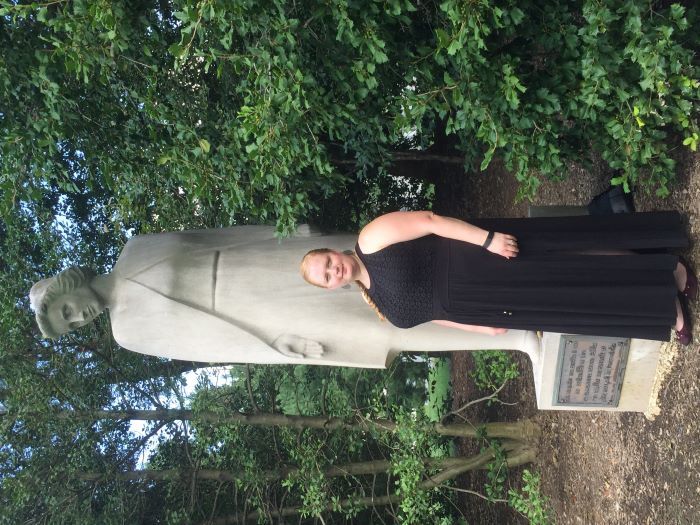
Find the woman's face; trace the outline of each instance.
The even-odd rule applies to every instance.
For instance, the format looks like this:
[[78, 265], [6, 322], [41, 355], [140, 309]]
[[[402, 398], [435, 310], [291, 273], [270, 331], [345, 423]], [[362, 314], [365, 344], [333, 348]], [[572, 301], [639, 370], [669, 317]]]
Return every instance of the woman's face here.
[[308, 256], [306, 268], [307, 268], [307, 278], [312, 283], [325, 288], [334, 289], [353, 282], [353, 272], [357, 266], [357, 262], [352, 256], [333, 251], [328, 253], [319, 253]]
[[48, 307], [47, 314], [50, 323], [56, 332], [60, 334], [68, 332], [87, 324], [99, 315], [103, 311], [104, 306], [98, 297], [89, 286], [84, 285], [70, 292], [62, 294], [54, 299]]

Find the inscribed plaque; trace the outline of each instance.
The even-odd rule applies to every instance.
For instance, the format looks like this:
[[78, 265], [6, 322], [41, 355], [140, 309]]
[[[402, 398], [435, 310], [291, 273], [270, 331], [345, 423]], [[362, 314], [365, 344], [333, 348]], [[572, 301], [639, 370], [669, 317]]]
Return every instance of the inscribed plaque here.
[[618, 406], [631, 339], [577, 335], [562, 335], [560, 341], [553, 405], [618, 407]]

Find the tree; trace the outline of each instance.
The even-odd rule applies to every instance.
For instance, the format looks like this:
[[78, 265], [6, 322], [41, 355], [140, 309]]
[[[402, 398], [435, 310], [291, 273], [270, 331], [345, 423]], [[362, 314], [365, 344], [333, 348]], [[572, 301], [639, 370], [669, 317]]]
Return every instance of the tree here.
[[3, 208], [38, 199], [51, 187], [72, 195], [85, 186], [111, 195], [104, 203], [113, 230], [139, 224], [142, 230], [275, 220], [282, 234], [318, 208], [323, 199], [354, 181], [367, 181], [364, 197], [378, 179], [391, 184], [386, 174], [411, 174], [410, 163], [425, 158], [453, 159], [443, 149], [446, 133], [464, 157], [465, 166], [485, 168], [494, 155], [502, 156], [522, 185], [522, 195], [532, 195], [541, 177], [564, 177], [566, 161], [586, 159], [591, 147], [621, 173], [613, 182], [627, 186], [636, 182], [665, 194], [674, 170], [668, 152], [676, 135], [691, 148], [697, 147], [697, 97], [700, 85], [693, 57], [698, 38], [696, 11], [653, 1], [647, 10], [634, 1], [594, 0], [511, 3], [505, 0], [449, 1], [438, 4], [396, 0], [389, 2], [300, 2], [204, 0], [93, 3], [82, 0], [41, 4], [3, 1], [0, 37], [5, 54], [1, 70]]
[[[201, 422], [212, 424], [224, 424], [237, 423], [256, 426], [304, 429], [331, 430], [368, 432], [395, 432], [398, 427], [395, 421], [388, 419], [369, 419], [360, 417], [354, 421], [348, 421], [342, 418], [322, 416], [305, 416], [270, 413], [255, 414], [237, 413], [224, 414], [206, 411], [197, 413], [196, 419]], [[124, 410], [90, 410], [62, 411], [54, 413], [52, 419], [78, 421], [114, 420], [119, 421], [128, 420], [159, 421], [190, 420], [196, 417], [191, 409], [162, 409], [153, 410], [128, 409]], [[533, 423], [525, 420], [517, 423], [486, 423], [483, 428], [486, 434], [492, 437], [531, 441], [537, 436], [537, 426]], [[431, 427], [435, 433], [447, 436], [477, 438], [480, 430], [471, 424], [459, 423], [446, 424], [436, 423]]]
[[[73, 515], [54, 504], [70, 505], [76, 516], [88, 503], [92, 510], [88, 519], [135, 520], [141, 523], [161, 520], [223, 523], [277, 516], [324, 516], [328, 523], [350, 518], [368, 523], [373, 513], [402, 513], [407, 521], [419, 523], [448, 512], [442, 505], [446, 484], [464, 471], [485, 467], [492, 460], [513, 466], [532, 461], [538, 428], [529, 422], [487, 424], [480, 429], [472, 425], [431, 423], [415, 415], [410, 406], [421, 406], [405, 394], [416, 390], [409, 361], [393, 368], [389, 375], [376, 370], [254, 366], [247, 375], [237, 368], [232, 386], [200, 389], [191, 409], [57, 408], [37, 414], [9, 412], [6, 417], [29, 423], [34, 432], [33, 454], [8, 481], [4, 507], [15, 516], [28, 515], [27, 505], [40, 510], [35, 515], [50, 522], [57, 515]], [[467, 436], [485, 442], [483, 450], [472, 458], [448, 458], [442, 436]], [[133, 455], [160, 427], [171, 429], [159, 437], [159, 444], [146, 469], [137, 465]], [[150, 420], [144, 436], [130, 436], [124, 432], [129, 420]], [[60, 444], [73, 434], [72, 446], [82, 452], [67, 454]], [[386, 405], [382, 398], [408, 401], [404, 408]], [[38, 480], [43, 480], [48, 498], [36, 492]], [[285, 376], [298, 383], [298, 389], [285, 386]], [[278, 413], [279, 405], [286, 405], [293, 413]], [[322, 371], [316, 380], [303, 371]], [[298, 414], [319, 409], [327, 415]], [[67, 459], [52, 462], [55, 452]], [[282, 399], [299, 395], [300, 403]], [[7, 438], [16, 448], [17, 436]], [[502, 445], [485, 439], [501, 438]], [[100, 450], [113, 451], [101, 457]]]
[[[472, 458], [458, 457], [415, 456], [426, 444], [420, 445], [414, 451], [416, 435], [427, 443], [430, 432], [424, 424], [414, 428], [389, 420], [361, 419], [352, 423], [336, 418], [271, 414], [229, 414], [202, 412], [195, 415], [189, 410], [124, 410], [118, 411], [62, 411], [52, 415], [51, 420], [78, 422], [110, 420], [116, 422], [137, 419], [164, 421], [196, 419], [199, 424], [215, 425], [220, 433], [224, 425], [234, 422], [247, 426], [305, 429], [314, 429], [328, 433], [342, 430], [343, 440], [348, 441], [354, 433], [371, 434], [408, 433], [413, 441], [402, 441], [410, 450], [402, 455], [412, 457], [407, 467], [407, 461], [372, 460], [345, 464], [330, 464], [321, 472], [309, 471], [308, 457], [298, 467], [281, 466], [268, 470], [256, 470], [260, 463], [265, 461], [267, 443], [263, 443], [262, 456], [257, 456], [253, 464], [240, 463], [238, 472], [182, 464], [176, 469], [144, 470], [134, 469], [134, 463], [126, 464], [102, 460], [91, 465], [101, 465], [101, 470], [90, 470], [89, 449], [81, 448], [80, 455], [73, 451], [62, 469], [33, 457], [30, 467], [5, 486], [11, 495], [19, 490], [35, 494], [29, 500], [36, 516], [54, 517], [55, 503], [61, 502], [61, 519], [66, 517], [65, 507], [79, 509], [85, 497], [112, 488], [112, 492], [103, 494], [107, 501], [120, 495], [113, 490], [122, 482], [147, 482], [152, 496], [158, 497], [164, 488], [157, 483], [168, 482], [190, 490], [192, 484], [207, 480], [250, 488], [262, 482], [268, 490], [273, 483], [288, 479], [277, 489], [297, 487], [302, 493], [302, 501], [290, 491], [288, 499], [297, 503], [275, 510], [270, 501], [257, 500], [267, 510], [220, 516], [214, 523], [235, 523], [253, 520], [265, 515], [275, 517], [296, 514], [348, 511], [352, 517], [363, 507], [399, 503], [413, 495], [414, 490], [425, 491], [438, 487], [469, 470], [484, 468], [499, 450], [506, 450], [505, 463], [510, 467], [534, 461], [533, 439], [537, 436], [537, 427], [527, 421], [516, 423], [488, 423], [478, 430], [472, 425], [459, 424], [449, 425], [434, 424], [431, 429], [438, 434], [479, 438], [486, 436], [505, 438], [503, 448], [488, 448]], [[347, 485], [357, 487], [358, 479], [364, 476], [389, 476], [391, 471], [400, 476], [405, 468], [411, 468], [412, 489], [401, 481], [402, 490], [384, 495], [371, 491], [369, 496], [359, 497], [350, 494], [340, 500], [323, 498], [310, 502], [307, 494], [320, 482], [327, 484], [332, 477], [343, 477]], [[50, 494], [42, 504], [37, 505], [38, 488], [34, 483], [43, 483]], [[412, 511], [415, 515], [408, 520], [419, 524], [425, 510], [420, 508]], [[69, 490], [63, 499], [59, 499], [60, 490], [52, 491], [68, 481]], [[309, 433], [303, 433], [313, 447], [321, 445]], [[230, 430], [248, 433], [237, 425]], [[197, 461], [207, 463], [207, 457], [200, 456]], [[209, 507], [213, 502], [205, 498], [203, 503]], [[6, 507], [16, 512], [16, 504]], [[301, 456], [309, 453], [302, 448]], [[99, 431], [104, 432], [108, 425]]]

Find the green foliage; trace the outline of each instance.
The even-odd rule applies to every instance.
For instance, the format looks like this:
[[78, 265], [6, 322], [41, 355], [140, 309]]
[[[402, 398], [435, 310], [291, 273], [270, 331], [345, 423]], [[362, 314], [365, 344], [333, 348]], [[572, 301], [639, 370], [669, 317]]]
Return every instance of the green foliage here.
[[684, 7], [673, 3], [661, 18], [656, 19], [650, 11], [636, 2], [628, 1], [621, 4], [616, 2], [588, 2], [584, 4], [583, 15], [586, 22], [579, 30], [578, 36], [584, 47], [581, 56], [583, 79], [574, 115], [591, 123], [599, 123], [601, 134], [596, 144], [611, 167], [621, 169], [624, 173], [612, 182], [626, 186], [639, 182], [655, 187], [659, 196], [668, 194], [667, 184], [673, 177], [674, 164], [662, 140], [671, 132], [692, 138], [697, 129], [693, 107], [697, 100], [700, 86], [692, 67], [692, 50], [683, 47], [682, 43], [689, 24]]
[[428, 374], [428, 398], [425, 407], [425, 413], [429, 421], [440, 421], [451, 405], [450, 362], [447, 358], [430, 358], [431, 365]]
[[375, 170], [366, 167], [356, 178], [350, 178], [337, 188], [336, 192], [320, 201], [318, 209], [310, 213], [309, 221], [329, 231], [358, 231], [369, 222], [378, 216], [395, 210], [420, 210], [431, 209], [435, 188], [433, 184], [405, 177], [398, 177], [381, 167]]
[[323, 515], [329, 502], [329, 479], [325, 477], [320, 468], [319, 455], [324, 447], [323, 441], [309, 431], [303, 431], [297, 444], [289, 443], [292, 460], [298, 465], [299, 471], [282, 482], [282, 486], [291, 489], [298, 486], [301, 490], [301, 509], [300, 513], [302, 517]]
[[543, 177], [565, 177], [566, 161], [584, 161], [593, 149], [621, 173], [613, 182], [627, 186], [635, 184], [666, 194], [674, 167], [668, 151], [677, 143], [696, 148], [699, 84], [694, 55], [699, 35], [697, 11], [676, 4], [644, 6], [633, 0], [524, 1], [514, 5], [511, 0], [446, 0], [440, 3], [347, 1], [303, 2], [206, 0], [20, 3], [2, 0], [0, 43], [4, 52], [0, 67], [0, 156], [0, 211], [3, 215], [22, 203], [91, 194], [110, 231], [121, 234], [135, 226], [142, 231], [276, 220], [280, 233], [287, 233], [303, 218], [323, 216], [330, 206], [338, 208], [342, 225], [355, 224], [380, 211], [332, 196], [348, 191], [361, 202], [384, 204], [386, 193], [401, 194], [401, 185], [386, 175], [408, 174], [404, 164], [391, 162], [394, 152], [422, 152], [450, 134], [465, 155], [465, 166], [484, 169], [495, 155], [502, 157], [521, 183], [521, 195], [532, 196]]
[[554, 523], [549, 505], [548, 498], [541, 494], [540, 485], [540, 476], [539, 472], [531, 472], [526, 469], [523, 472], [523, 484], [520, 492], [511, 488], [508, 492], [508, 501], [509, 505], [526, 517], [531, 525], [550, 525]]
[[277, 220], [280, 233], [288, 233], [299, 219], [315, 214], [323, 200], [351, 181], [362, 181], [379, 170], [384, 186], [393, 184], [380, 170], [390, 162], [385, 147], [398, 142], [388, 134], [392, 116], [384, 114], [392, 97], [401, 90], [390, 57], [405, 63], [411, 55], [404, 42], [426, 29], [408, 17], [416, 8], [405, 2], [402, 9], [385, 9], [377, 4], [356, 5], [343, 2], [288, 4], [273, 1], [181, 0], [174, 2], [62, 2], [21, 5], [5, 0], [0, 5], [3, 22], [3, 48], [7, 51], [0, 69], [2, 119], [2, 212], [23, 201], [36, 200], [56, 187], [68, 195], [77, 191], [81, 181], [104, 188], [111, 198], [104, 199], [113, 228], [122, 231], [135, 223], [143, 230]]
[[697, 41], [697, 13], [674, 3], [665, 9], [653, 1], [649, 7], [633, 0], [586, 0], [578, 2], [502, 2], [485, 0], [467, 3], [451, 0], [440, 3], [442, 16], [436, 32], [436, 47], [425, 49], [425, 56], [443, 69], [439, 73], [424, 67], [414, 76], [416, 89], [406, 91], [404, 127], [417, 118], [447, 118], [447, 131], [456, 134], [471, 166], [484, 169], [495, 155], [500, 155], [521, 183], [520, 196], [533, 196], [542, 177], [558, 178], [564, 176], [567, 160], [585, 160], [591, 147], [622, 174], [612, 182], [627, 187], [634, 183], [663, 195], [674, 176], [669, 140], [679, 135], [691, 146], [693, 134], [698, 131], [697, 106], [700, 85], [694, 57]]
[[501, 499], [505, 493], [505, 484], [508, 472], [506, 461], [506, 453], [499, 440], [493, 439], [485, 439], [485, 445], [481, 447], [481, 453], [490, 449], [494, 455], [493, 459], [487, 463], [487, 482], [484, 487], [485, 495], [491, 503]]
[[[444, 444], [426, 427], [427, 419], [406, 415], [426, 403], [425, 378], [429, 373], [428, 360], [414, 361], [408, 356], [399, 356], [387, 372], [358, 369], [299, 366], [293, 367], [280, 367], [277, 400], [285, 414], [324, 414], [347, 417], [357, 414], [373, 417], [391, 417], [399, 413], [399, 429], [396, 435], [376, 435], [380, 448], [370, 447], [372, 454], [390, 455], [397, 479], [398, 493], [408, 495], [404, 501], [410, 515], [430, 521], [443, 510], [435, 494], [419, 494], [409, 488], [425, 479], [426, 469], [418, 454], [427, 454], [422, 457], [442, 457], [445, 453]], [[338, 480], [332, 483], [322, 475], [323, 468], [339, 462], [342, 456], [358, 458], [367, 449], [369, 436], [350, 433], [326, 436], [322, 441], [307, 431], [301, 436], [293, 436], [293, 441], [287, 442], [293, 462], [301, 468], [299, 472], [285, 480], [284, 486], [301, 494], [305, 516], [316, 516], [329, 505], [348, 518], [355, 518], [362, 508], [351, 505], [341, 509], [339, 505], [342, 495], [338, 495]], [[358, 497], [368, 490], [351, 484], [349, 490], [351, 497]], [[420, 442], [415, 442], [414, 437], [421, 435]]]
[[392, 472], [395, 476], [396, 494], [401, 496], [400, 511], [400, 521], [408, 525], [421, 525], [425, 523], [433, 523], [446, 524], [450, 523], [445, 505], [439, 498], [439, 488], [427, 490], [420, 486], [426, 476], [435, 473], [426, 468], [422, 458], [437, 458], [447, 456], [447, 447], [431, 430], [429, 421], [417, 411], [409, 412], [400, 409], [396, 414], [397, 429], [392, 438]]
[[406, 355], [400, 355], [392, 364], [387, 371], [341, 367], [323, 367], [313, 366], [277, 367], [276, 384], [276, 400], [283, 413], [304, 415], [323, 414], [343, 417], [348, 416], [359, 410], [377, 417], [388, 417], [393, 407], [397, 406], [406, 408], [420, 406], [425, 403], [426, 397], [424, 382], [430, 372], [428, 361], [417, 361]]
[[493, 391], [497, 389], [504, 383], [519, 376], [519, 370], [517, 365], [513, 360], [509, 352], [488, 350], [489, 351], [478, 351], [471, 354], [474, 360], [474, 368], [470, 373], [477, 387], [484, 390]]
[[371, 385], [373, 374], [363, 374], [356, 369], [348, 368], [330, 368], [314, 366], [282, 367], [277, 387], [277, 401], [283, 413], [306, 415], [322, 413], [344, 416], [351, 415], [353, 408], [352, 390], [350, 386], [356, 384], [362, 389], [363, 394]]
[[[150, 463], [159, 469], [172, 468], [185, 462], [195, 462], [202, 468], [216, 468], [237, 473], [242, 496], [238, 504], [266, 512], [275, 498], [282, 498], [287, 506], [297, 506], [306, 518], [322, 515], [327, 523], [343, 519], [353, 522], [368, 522], [372, 512], [356, 501], [373, 493], [379, 497], [395, 484], [405, 501], [407, 515], [416, 522], [453, 523], [451, 506], [445, 506], [447, 495], [437, 490], [415, 492], [412, 488], [426, 479], [429, 472], [421, 458], [444, 457], [447, 452], [445, 440], [436, 436], [429, 427], [427, 419], [416, 414], [426, 402], [425, 378], [428, 374], [428, 362], [401, 356], [385, 371], [363, 369], [299, 366], [263, 366], [235, 367], [232, 372], [234, 380], [230, 386], [218, 387], [203, 384], [193, 402], [193, 409], [226, 413], [231, 410], [277, 412], [295, 415], [326, 415], [354, 420], [365, 417], [393, 417], [399, 413], [399, 428], [396, 433], [280, 429], [239, 425], [194, 423], [186, 460], [184, 443], [161, 446]], [[395, 472], [392, 477], [384, 470], [372, 475], [329, 476], [324, 473], [332, 466], [389, 458]], [[168, 508], [181, 508], [184, 486], [177, 482], [165, 499]], [[287, 467], [294, 468], [276, 480], [266, 476]], [[221, 503], [217, 512], [225, 515]], [[379, 506], [378, 511], [383, 517], [385, 511]]]

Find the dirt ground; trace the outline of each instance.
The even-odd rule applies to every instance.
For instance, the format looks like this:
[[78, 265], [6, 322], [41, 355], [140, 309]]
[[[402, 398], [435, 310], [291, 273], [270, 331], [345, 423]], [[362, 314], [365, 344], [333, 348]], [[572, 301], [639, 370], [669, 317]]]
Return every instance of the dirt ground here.
[[[522, 375], [510, 384], [500, 398], [507, 402], [517, 402], [515, 406], [477, 407], [467, 415], [473, 421], [511, 421], [529, 417], [540, 425], [542, 430], [536, 467], [542, 474], [542, 491], [550, 500], [556, 524], [655, 524], [700, 524], [700, 331], [698, 327], [690, 347], [672, 347], [676, 357], [657, 398], [661, 413], [652, 421], [637, 413], [537, 411], [530, 360], [523, 354], [516, 355]], [[438, 183], [436, 211], [466, 217], [523, 217], [527, 215], [527, 203], [515, 203], [516, 183], [500, 164], [494, 163], [485, 174], [454, 176]], [[635, 203], [638, 211], [677, 209], [686, 216], [692, 246], [684, 255], [696, 269], [700, 269], [700, 154], [683, 153], [678, 166], [679, 178], [667, 199], [637, 193]], [[585, 169], [574, 165], [565, 183], [544, 183], [532, 205], [582, 205], [607, 187], [612, 172], [601, 162]], [[467, 495], [462, 498], [462, 509], [470, 524], [515, 524], [528, 522], [502, 504], [489, 505], [476, 497]], [[479, 396], [466, 378], [473, 362], [468, 351], [452, 355], [452, 378], [455, 408]], [[464, 488], [479, 489], [485, 480], [482, 473], [463, 477], [460, 482]], [[691, 310], [695, 326], [700, 325], [697, 303]], [[460, 446], [468, 453], [473, 445], [465, 442]], [[517, 471], [509, 479], [516, 481], [521, 477]]]

